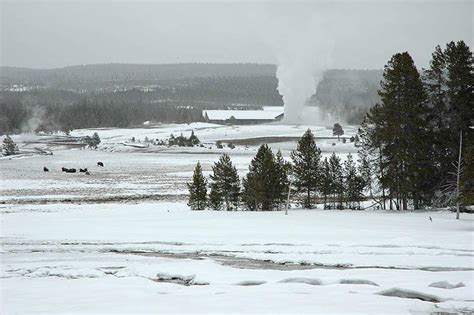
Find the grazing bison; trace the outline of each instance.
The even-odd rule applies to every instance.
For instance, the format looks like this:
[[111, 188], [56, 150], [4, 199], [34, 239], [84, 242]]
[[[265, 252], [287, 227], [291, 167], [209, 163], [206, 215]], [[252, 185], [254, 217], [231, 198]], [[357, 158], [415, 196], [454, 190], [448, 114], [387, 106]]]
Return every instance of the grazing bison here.
[[87, 168], [81, 169], [83, 168], [80, 168], [80, 172], [86, 173], [88, 170]]
[[43, 171], [45, 172], [49, 172], [49, 169], [47, 167], [43, 167]]
[[67, 168], [63, 167], [62, 166], [62, 171], [65, 172], [68, 170]]
[[104, 167], [104, 166], [103, 162], [97, 162], [97, 166]]
[[85, 175], [90, 175], [90, 173], [91, 172], [87, 171], [86, 170]]
[[76, 173], [76, 169], [74, 168], [70, 168], [72, 169], [66, 169], [65, 173], [66, 172], [67, 173]]

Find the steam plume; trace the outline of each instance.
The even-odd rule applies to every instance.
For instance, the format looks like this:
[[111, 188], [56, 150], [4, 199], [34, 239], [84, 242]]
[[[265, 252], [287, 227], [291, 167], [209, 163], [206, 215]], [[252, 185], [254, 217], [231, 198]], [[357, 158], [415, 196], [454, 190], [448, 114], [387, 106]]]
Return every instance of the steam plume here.
[[267, 42], [275, 52], [278, 66], [276, 75], [278, 80], [278, 91], [283, 97], [285, 117], [283, 121], [290, 124], [313, 123], [319, 123], [324, 120], [319, 111], [313, 107], [311, 109], [305, 106], [307, 101], [315, 92], [325, 70], [329, 69], [331, 65], [331, 55], [334, 45], [333, 36], [328, 18], [323, 12], [305, 13], [304, 8], [296, 8], [297, 14], [279, 12], [271, 9], [267, 12], [267, 24], [265, 38]]

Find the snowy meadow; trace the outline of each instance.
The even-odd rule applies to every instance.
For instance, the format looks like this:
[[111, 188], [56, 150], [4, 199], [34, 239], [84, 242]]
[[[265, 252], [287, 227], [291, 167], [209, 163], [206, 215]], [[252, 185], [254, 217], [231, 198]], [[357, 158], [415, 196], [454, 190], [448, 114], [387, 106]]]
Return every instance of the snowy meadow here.
[[[81, 149], [51, 141], [52, 136], [24, 134], [13, 137], [23, 154], [0, 159], [0, 203], [2, 250], [0, 307], [2, 314], [29, 313], [309, 313], [431, 314], [471, 313], [474, 309], [474, 217], [464, 213], [458, 221], [450, 211], [384, 211], [369, 209], [362, 211], [340, 210], [304, 210], [293, 204], [287, 216], [283, 211], [254, 212], [246, 211], [191, 211], [187, 205], [186, 182], [190, 181], [195, 163], [200, 160], [206, 176], [222, 152], [229, 154], [240, 175], [245, 174], [262, 138], [274, 149], [280, 149], [287, 159], [297, 140], [308, 127], [312, 129], [324, 157], [336, 152], [344, 161], [346, 155], [357, 151], [353, 143], [330, 139], [332, 131], [324, 127], [287, 125], [229, 126], [195, 123], [128, 129], [100, 129], [74, 130], [70, 136], [77, 137], [99, 132], [102, 142], [97, 150]], [[193, 129], [204, 146], [187, 148], [146, 145], [143, 139], [165, 139], [172, 133], [188, 135]], [[89, 168], [91, 175], [62, 173], [61, 167]], [[237, 143], [235, 148], [216, 148], [216, 141]], [[35, 154], [38, 148], [53, 150], [53, 155]], [[347, 137], [355, 135], [356, 127], [344, 127]], [[104, 162], [104, 167], [97, 167], [97, 161]], [[131, 136], [141, 141], [130, 142]], [[45, 165], [50, 172], [42, 172]]]

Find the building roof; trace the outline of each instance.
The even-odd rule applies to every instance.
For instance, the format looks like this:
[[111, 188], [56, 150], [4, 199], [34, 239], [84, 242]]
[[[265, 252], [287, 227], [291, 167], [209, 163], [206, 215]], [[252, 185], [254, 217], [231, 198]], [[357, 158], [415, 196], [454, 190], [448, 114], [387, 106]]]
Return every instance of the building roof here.
[[202, 112], [205, 117], [206, 113], [209, 120], [228, 120], [232, 117], [237, 120], [274, 120], [279, 116], [283, 114], [283, 107], [280, 107], [280, 109], [262, 110], [206, 110]]

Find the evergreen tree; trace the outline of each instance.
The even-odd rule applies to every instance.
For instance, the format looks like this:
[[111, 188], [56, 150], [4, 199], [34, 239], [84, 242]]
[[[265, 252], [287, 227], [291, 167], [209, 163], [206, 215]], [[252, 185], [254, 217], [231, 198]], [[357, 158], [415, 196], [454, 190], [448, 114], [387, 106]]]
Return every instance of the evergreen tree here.
[[474, 78], [473, 57], [469, 47], [462, 41], [452, 42], [447, 44], [444, 54], [446, 59], [447, 77], [447, 94], [449, 101], [449, 108], [450, 128], [453, 134], [453, 138], [457, 140], [457, 135], [461, 129], [464, 135], [473, 123], [474, 115], [474, 103], [473, 90]]
[[191, 134], [190, 138], [188, 139], [191, 147], [192, 146], [198, 145], [200, 144], [200, 140], [198, 138], [194, 133], [194, 131], [192, 131]]
[[319, 188], [323, 196], [324, 205], [324, 209], [327, 209], [327, 200], [328, 196], [330, 196], [332, 192], [332, 176], [329, 162], [327, 158], [327, 156], [323, 161], [321, 167], [321, 177], [320, 188]]
[[291, 165], [289, 162], [285, 161], [280, 150], [279, 149], [275, 156], [276, 168], [275, 173], [276, 171], [277, 182], [275, 183], [276, 187], [276, 197], [277, 201], [280, 206], [286, 203], [287, 195], [290, 188], [289, 178], [288, 178]]
[[446, 83], [447, 79], [446, 64], [446, 57], [440, 46], [436, 46], [435, 50], [432, 54], [432, 59], [430, 62], [430, 67], [428, 70], [424, 70], [424, 76], [423, 78], [427, 93], [427, 100], [430, 106], [430, 120], [433, 124], [432, 127], [439, 130], [444, 129], [446, 125], [447, 113]]
[[275, 157], [268, 145], [264, 144], [260, 146], [260, 147], [256, 155], [249, 166], [249, 173], [243, 178], [243, 185], [242, 200], [250, 210], [273, 210], [279, 208], [281, 197], [284, 193], [282, 190], [283, 185], [279, 184], [285, 176], [281, 173], [283, 168], [279, 166], [275, 159]]
[[462, 176], [461, 180], [461, 184], [463, 200], [463, 205], [474, 205], [474, 144], [474, 132], [471, 128], [470, 132], [470, 136], [465, 138], [471, 141], [467, 143], [464, 155], [464, 164]]
[[193, 210], [201, 210], [205, 209], [207, 201], [207, 193], [206, 180], [202, 173], [202, 169], [199, 161], [196, 165], [193, 176], [192, 182], [187, 184], [190, 195], [189, 196], [188, 206]]
[[436, 46], [435, 50], [432, 54], [432, 58], [429, 70], [424, 70], [424, 74], [423, 78], [426, 92], [427, 92], [427, 100], [429, 108], [428, 120], [432, 138], [432, 149], [433, 153], [432, 158], [434, 169], [436, 171], [433, 175], [433, 182], [436, 186], [440, 186], [448, 171], [447, 166], [451, 164], [451, 154], [449, 149], [450, 145], [450, 141], [446, 134], [449, 122], [447, 92], [447, 80], [446, 57], [440, 46]]
[[333, 136], [337, 136], [339, 141], [340, 135], [341, 137], [344, 133], [344, 131], [342, 127], [339, 123], [335, 123], [333, 127]]
[[320, 185], [321, 180], [320, 175], [320, 163], [321, 151], [316, 145], [313, 134], [309, 128], [303, 135], [301, 139], [298, 142], [296, 150], [292, 152], [291, 157], [293, 161], [293, 171], [295, 178], [294, 184], [298, 192], [305, 194], [303, 206], [308, 209], [312, 208], [313, 204], [312, 200]]
[[[370, 109], [363, 121], [358, 131], [358, 135], [356, 141], [356, 145], [361, 160], [360, 171], [369, 189], [369, 193], [373, 200], [379, 203], [382, 209], [386, 210], [386, 202], [385, 187], [381, 183], [386, 181], [386, 173], [384, 169], [386, 157], [382, 156], [382, 143], [378, 133], [376, 130], [381, 122], [377, 120], [382, 117], [380, 104], [377, 104]], [[375, 199], [374, 196], [380, 194], [381, 196], [380, 200]]]
[[222, 209], [224, 205], [222, 196], [217, 188], [211, 183], [210, 188], [211, 186], [211, 192], [210, 190], [208, 204], [211, 209], [216, 210], [220, 210]]
[[7, 156], [16, 154], [18, 152], [18, 148], [14, 141], [13, 141], [9, 135], [6, 135], [3, 141], [3, 147], [4, 155]]
[[457, 160], [459, 131], [462, 130], [465, 137], [468, 131], [469, 125], [473, 123], [474, 111], [473, 85], [474, 83], [473, 58], [469, 48], [463, 41], [448, 43], [444, 52], [438, 45], [435, 49], [430, 64], [430, 69], [425, 71], [424, 81], [427, 88], [430, 111], [430, 118], [433, 137], [433, 149], [435, 153], [432, 157], [435, 169], [435, 180], [438, 187], [444, 187], [452, 181], [451, 168], [452, 163]]
[[[95, 131], [93, 135], [92, 137], [88, 136], [85, 137], [84, 136], [83, 141], [89, 148], [96, 149], [98, 145], [101, 141], [99, 135]], [[134, 143], [135, 139], [133, 138], [132, 138]]]
[[227, 211], [235, 209], [238, 207], [240, 188], [240, 181], [235, 166], [233, 166], [229, 156], [227, 154], [223, 154], [212, 168], [213, 173], [210, 177], [212, 182], [211, 181], [210, 203], [213, 209], [220, 210], [224, 207]]
[[365, 190], [367, 188], [369, 193], [369, 197], [373, 199], [374, 197], [373, 193], [374, 177], [374, 166], [370, 161], [368, 156], [361, 156], [359, 160], [359, 165], [358, 170], [362, 184]]
[[[448, 113], [449, 122], [444, 131], [445, 136], [448, 140], [447, 150], [450, 157], [447, 161], [448, 166], [457, 161], [459, 132], [462, 131], [464, 140], [462, 150], [463, 156], [467, 157], [461, 184], [463, 191], [464, 199], [469, 199], [470, 194], [472, 199], [472, 178], [466, 177], [466, 170], [468, 174], [472, 169], [472, 147], [473, 143], [472, 136], [473, 132], [469, 127], [474, 125], [474, 77], [473, 56], [471, 51], [464, 41], [448, 42], [444, 54], [446, 59], [447, 79]], [[441, 175], [450, 180], [451, 175], [447, 169], [441, 168]]]
[[93, 136], [92, 137], [93, 147], [96, 148], [97, 148], [97, 147], [101, 142], [100, 138], [97, 132], [94, 132]]
[[332, 195], [333, 201], [333, 209], [339, 208], [340, 210], [342, 207], [343, 196], [344, 186], [343, 172], [341, 162], [339, 157], [333, 152], [329, 160], [329, 172], [331, 180], [330, 191]]
[[354, 162], [351, 154], [348, 154], [346, 161], [344, 163], [344, 171], [343, 169], [344, 177], [344, 191], [346, 206], [350, 209], [355, 209], [359, 207], [360, 203], [363, 199], [363, 192], [365, 185], [364, 181], [362, 177], [358, 172], [356, 166]]
[[396, 209], [407, 209], [409, 200], [413, 200], [413, 205], [416, 209], [423, 203], [429, 203], [432, 197], [433, 175], [432, 152], [429, 141], [430, 137], [427, 119], [426, 95], [418, 72], [410, 55], [406, 52], [395, 54], [385, 68], [379, 94], [383, 103], [374, 107], [367, 116], [365, 128], [362, 132], [361, 137], [366, 136], [370, 138], [368, 142], [372, 153], [379, 150], [380, 158], [380, 167], [383, 171], [383, 175], [380, 179], [382, 187], [388, 189], [390, 198], [395, 201]]

